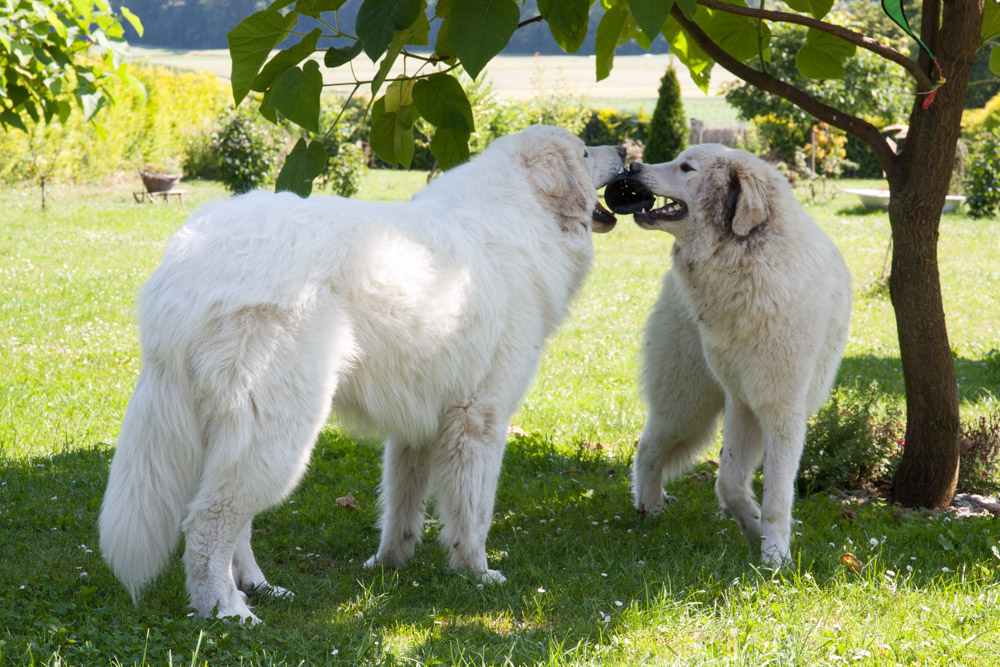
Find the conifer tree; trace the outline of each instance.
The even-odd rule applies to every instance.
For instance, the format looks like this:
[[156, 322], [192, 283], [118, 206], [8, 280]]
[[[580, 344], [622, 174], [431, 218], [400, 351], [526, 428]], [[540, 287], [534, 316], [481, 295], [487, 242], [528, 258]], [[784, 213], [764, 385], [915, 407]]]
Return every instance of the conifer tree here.
[[672, 64], [667, 69], [661, 80], [656, 107], [648, 127], [646, 144], [643, 154], [643, 163], [656, 163], [670, 161], [686, 148], [687, 124], [681, 98], [680, 86]]

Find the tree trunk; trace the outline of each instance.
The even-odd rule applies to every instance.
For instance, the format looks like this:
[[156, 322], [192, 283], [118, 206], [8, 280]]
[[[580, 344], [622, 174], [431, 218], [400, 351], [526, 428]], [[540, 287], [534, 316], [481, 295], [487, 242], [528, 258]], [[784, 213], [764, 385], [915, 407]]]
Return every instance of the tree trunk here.
[[[945, 82], [927, 108], [923, 108], [924, 96], [919, 96], [911, 115], [908, 136], [899, 157], [899, 169], [889, 175], [890, 197], [889, 213], [893, 244], [890, 292], [895, 313], [906, 395], [907, 420], [902, 460], [891, 487], [893, 500], [907, 506], [939, 507], [948, 505], [953, 498], [958, 473], [960, 428], [957, 385], [944, 314], [937, 258], [940, 218], [951, 177], [969, 73], [980, 34], [985, 0], [947, 0], [939, 22], [940, 3], [930, 0], [924, 3], [922, 38], [934, 53]], [[921, 53], [921, 64], [930, 67], [929, 59]]]

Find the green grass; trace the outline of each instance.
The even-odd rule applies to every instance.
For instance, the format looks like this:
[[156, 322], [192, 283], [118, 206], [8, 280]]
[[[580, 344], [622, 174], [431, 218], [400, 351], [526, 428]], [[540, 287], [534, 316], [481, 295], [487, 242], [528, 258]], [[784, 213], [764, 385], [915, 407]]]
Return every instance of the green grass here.
[[[798, 500], [792, 565], [777, 575], [762, 570], [732, 521], [717, 516], [711, 481], [716, 462], [710, 457], [666, 490], [676, 498], [661, 516], [640, 521], [630, 504], [628, 478], [632, 447], [644, 420], [634, 381], [640, 328], [669, 261], [670, 237], [641, 231], [624, 218], [619, 230], [596, 238], [597, 261], [570, 317], [550, 343], [530, 392], [514, 420], [528, 435], [513, 437], [506, 456], [488, 548], [492, 564], [509, 576], [507, 585], [479, 587], [471, 577], [449, 571], [432, 521], [412, 563], [403, 570], [365, 571], [360, 564], [375, 551], [379, 449], [372, 442], [352, 440], [333, 425], [322, 433], [305, 480], [286, 502], [260, 516], [255, 524], [257, 557], [272, 581], [297, 591], [295, 601], [261, 600], [255, 608], [265, 623], [255, 629], [191, 616], [186, 606], [181, 559], [175, 558], [136, 608], [99, 558], [95, 525], [118, 426], [140, 363], [131, 303], [141, 283], [156, 264], [166, 240], [198, 203], [223, 195], [215, 185], [190, 183], [184, 204], [138, 205], [131, 200], [131, 186], [56, 189], [50, 211], [38, 212], [35, 191], [0, 190], [0, 317], [4, 352], [0, 359], [0, 664], [397, 665], [457, 664], [838, 665], [1000, 665], [998, 538], [996, 519], [955, 519], [943, 514], [896, 513], [880, 502], [852, 505], [858, 516], [846, 517], [842, 500], [821, 494]], [[996, 409], [999, 379], [984, 362], [988, 350], [1000, 347], [996, 301], [1000, 292], [998, 224], [949, 214], [942, 222], [941, 272], [965, 415]], [[855, 305], [850, 339], [839, 382], [878, 378], [890, 400], [903, 400], [892, 307], [877, 288], [888, 237], [887, 214], [858, 208], [853, 197], [841, 195], [805, 204], [842, 248], [855, 278]], [[424, 174], [368, 172], [361, 197], [405, 198], [424, 182]], [[335, 499], [350, 492], [360, 501], [356, 511], [337, 508]], [[853, 572], [838, 560], [849, 551], [864, 567]]]

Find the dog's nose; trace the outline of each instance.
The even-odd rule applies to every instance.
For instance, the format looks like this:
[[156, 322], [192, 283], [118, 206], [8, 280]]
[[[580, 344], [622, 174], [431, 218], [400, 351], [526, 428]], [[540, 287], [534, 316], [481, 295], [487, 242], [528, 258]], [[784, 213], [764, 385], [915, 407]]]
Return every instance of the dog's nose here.
[[638, 162], [634, 162], [628, 165], [627, 169], [630, 175], [635, 175], [639, 173], [643, 168], [643, 164]]
[[623, 159], [627, 156], [627, 152], [624, 146], [617, 146], [617, 151], [620, 157]]

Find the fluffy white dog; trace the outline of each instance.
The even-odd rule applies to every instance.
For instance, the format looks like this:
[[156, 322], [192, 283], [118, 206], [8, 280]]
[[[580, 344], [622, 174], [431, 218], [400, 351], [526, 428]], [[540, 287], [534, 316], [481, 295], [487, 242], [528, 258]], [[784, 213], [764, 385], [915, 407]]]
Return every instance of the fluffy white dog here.
[[498, 140], [478, 158], [444, 174], [407, 203], [379, 203], [256, 192], [201, 208], [171, 239], [162, 262], [143, 287], [140, 320], [144, 364], [125, 414], [100, 517], [101, 549], [112, 569], [135, 599], [163, 566], [184, 530], [187, 589], [197, 613], [257, 621], [247, 604], [249, 592], [289, 593], [268, 583], [255, 560], [250, 543], [252, 517], [289, 495], [305, 470], [316, 438], [332, 407], [344, 422], [386, 436], [381, 497], [381, 545], [370, 563], [406, 564], [421, 536], [429, 486], [434, 486], [452, 567], [468, 569], [488, 581], [503, 581], [502, 573], [488, 568], [485, 548], [510, 417], [530, 382], [547, 335], [557, 326], [587, 273], [593, 254], [591, 231], [608, 231], [614, 219], [597, 206], [596, 190], [623, 167], [623, 148], [589, 148], [565, 129], [537, 126]]
[[[794, 483], [804, 442], [807, 418], [826, 401], [845, 345], [850, 312], [851, 278], [839, 250], [799, 205], [785, 179], [769, 165], [747, 152], [709, 144], [692, 147], [668, 164], [630, 166], [631, 173], [656, 194], [668, 198], [664, 207], [634, 215], [642, 228], [668, 231], [675, 237], [671, 267], [645, 329], [641, 383], [649, 411], [633, 467], [633, 494], [639, 512], [657, 512], [664, 504], [663, 477], [679, 474], [712, 439], [720, 412], [724, 410], [724, 439], [716, 487], [721, 509], [733, 515], [746, 539], [761, 546], [762, 562], [773, 567], [788, 559]], [[750, 482], [763, 456], [763, 506], [756, 503]]]

